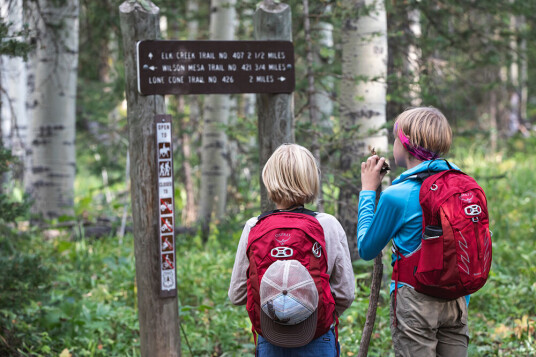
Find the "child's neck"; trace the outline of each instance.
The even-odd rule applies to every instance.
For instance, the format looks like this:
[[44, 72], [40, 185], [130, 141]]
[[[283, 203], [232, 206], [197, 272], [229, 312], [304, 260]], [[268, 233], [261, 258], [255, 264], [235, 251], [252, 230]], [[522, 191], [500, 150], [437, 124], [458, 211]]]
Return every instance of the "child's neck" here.
[[408, 162], [407, 167], [408, 170], [413, 168], [417, 166], [423, 162], [424, 161], [415, 160], [417, 161], [414, 161]]
[[417, 166], [423, 162], [423, 161], [416, 159], [415, 157], [408, 153], [406, 153], [406, 169], [408, 170], [413, 168]]
[[303, 207], [303, 204], [295, 204], [288, 206], [290, 205], [280, 204], [276, 204], [276, 209], [281, 210], [291, 210], [295, 208], [302, 207]]

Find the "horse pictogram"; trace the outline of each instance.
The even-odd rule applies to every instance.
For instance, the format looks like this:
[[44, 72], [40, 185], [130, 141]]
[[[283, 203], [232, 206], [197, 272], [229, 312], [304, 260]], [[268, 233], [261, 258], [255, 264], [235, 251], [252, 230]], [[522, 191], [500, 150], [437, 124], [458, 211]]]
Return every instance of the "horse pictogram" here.
[[169, 143], [163, 142], [165, 143], [159, 143], [159, 158], [162, 159], [168, 159], [170, 158], [171, 150], [171, 144]]

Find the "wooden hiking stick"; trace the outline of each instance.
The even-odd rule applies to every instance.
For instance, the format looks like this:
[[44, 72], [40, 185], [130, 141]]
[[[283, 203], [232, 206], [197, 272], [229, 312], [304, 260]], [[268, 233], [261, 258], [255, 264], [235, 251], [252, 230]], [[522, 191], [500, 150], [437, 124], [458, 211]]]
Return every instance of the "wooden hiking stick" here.
[[374, 263], [372, 275], [371, 289], [369, 299], [369, 304], [364, 327], [360, 343], [358, 357], [366, 357], [367, 355], [371, 337], [375, 322], [381, 284], [383, 272], [382, 255], [383, 255], [381, 251], [374, 260]]
[[[366, 357], [367, 355], [371, 337], [375, 322], [379, 298], [379, 293], [383, 274], [382, 253], [381, 251], [374, 260], [371, 285], [371, 289], [369, 299], [369, 306], [367, 312], [366, 319], [360, 343], [358, 357]], [[376, 205], [382, 190], [381, 184], [376, 191]], [[391, 169], [387, 163], [383, 163], [382, 172]], [[375, 147], [369, 148], [371, 155], [376, 155]]]

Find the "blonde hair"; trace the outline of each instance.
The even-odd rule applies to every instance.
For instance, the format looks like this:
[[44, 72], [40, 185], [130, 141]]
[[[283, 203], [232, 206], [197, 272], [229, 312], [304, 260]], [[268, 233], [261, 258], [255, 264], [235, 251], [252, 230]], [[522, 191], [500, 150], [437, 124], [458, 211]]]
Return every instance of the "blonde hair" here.
[[312, 203], [317, 200], [320, 184], [319, 176], [320, 172], [315, 159], [311, 152], [302, 146], [295, 144], [283, 144], [277, 148], [268, 160], [265, 165], [262, 172], [262, 179], [267, 189], [268, 196], [273, 202], [290, 207], [294, 205], [302, 205], [306, 203]]
[[437, 109], [433, 107], [416, 107], [407, 109], [398, 116], [395, 121], [396, 125], [393, 131], [395, 138], [398, 137], [398, 131], [401, 131], [409, 140], [414, 147], [419, 146], [427, 150], [435, 153], [441, 156], [449, 152], [452, 141], [452, 130], [445, 116]]

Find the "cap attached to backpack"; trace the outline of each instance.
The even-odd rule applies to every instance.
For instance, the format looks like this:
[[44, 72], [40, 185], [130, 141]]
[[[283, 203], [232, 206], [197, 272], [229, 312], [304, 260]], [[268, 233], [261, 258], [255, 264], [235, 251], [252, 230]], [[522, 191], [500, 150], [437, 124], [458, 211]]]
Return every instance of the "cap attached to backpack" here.
[[277, 260], [265, 272], [260, 285], [260, 300], [261, 310], [260, 322], [263, 337], [272, 344], [282, 347], [288, 348], [304, 346], [314, 338], [317, 322], [318, 292], [314, 281], [306, 268], [298, 260]]

